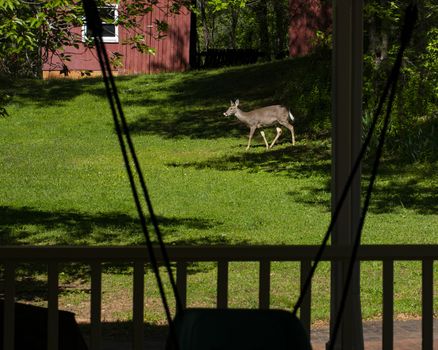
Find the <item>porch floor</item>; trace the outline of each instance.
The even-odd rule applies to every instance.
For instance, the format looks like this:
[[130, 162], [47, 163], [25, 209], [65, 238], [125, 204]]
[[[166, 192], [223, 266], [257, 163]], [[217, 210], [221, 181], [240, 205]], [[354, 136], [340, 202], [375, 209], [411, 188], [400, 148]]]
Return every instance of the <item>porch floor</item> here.
[[[421, 340], [421, 320], [394, 320], [394, 344], [393, 348], [397, 350], [421, 350], [422, 341]], [[364, 329], [365, 350], [382, 350], [382, 336], [381, 323], [380, 319], [375, 321], [364, 321], [363, 325]], [[312, 344], [313, 350], [325, 350], [325, 344], [329, 337], [329, 331], [327, 326], [319, 329], [314, 330], [312, 334]], [[434, 350], [438, 350], [438, 319], [434, 319]]]
[[[394, 320], [394, 349], [401, 350], [421, 350], [421, 320]], [[363, 324], [364, 328], [365, 350], [382, 350], [381, 339], [382, 335], [381, 330], [381, 321], [377, 320], [375, 321], [365, 321]], [[313, 350], [325, 350], [325, 345], [329, 336], [329, 330], [327, 326], [322, 326], [313, 330], [312, 335], [312, 344]], [[131, 347], [129, 342], [122, 339], [112, 338], [108, 337], [103, 339], [102, 350], [115, 350], [128, 349]], [[159, 336], [145, 339], [144, 349], [151, 350], [163, 350], [165, 339]], [[438, 319], [434, 319], [434, 350], [438, 350]]]

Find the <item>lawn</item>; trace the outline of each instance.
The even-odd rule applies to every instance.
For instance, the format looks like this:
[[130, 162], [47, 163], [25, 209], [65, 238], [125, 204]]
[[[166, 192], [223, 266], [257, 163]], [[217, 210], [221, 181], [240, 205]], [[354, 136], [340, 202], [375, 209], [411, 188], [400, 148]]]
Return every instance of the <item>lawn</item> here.
[[[321, 115], [299, 114], [290, 106], [296, 118], [296, 146], [292, 147], [288, 135], [284, 133], [278, 146], [266, 152], [261, 136], [257, 135], [250, 150], [245, 152], [248, 130], [233, 117], [223, 117], [231, 99], [239, 98], [242, 110], [246, 110], [285, 100], [285, 87], [316, 84], [302, 81], [304, 60], [288, 60], [280, 62], [208, 71], [117, 78], [120, 95], [133, 135], [135, 145], [165, 240], [170, 245], [226, 244], [319, 244], [330, 216], [330, 134], [327, 105], [321, 105]], [[77, 81], [65, 80], [39, 81], [19, 80], [2, 82], [3, 87], [15, 92], [12, 102], [8, 107], [9, 117], [0, 119], [0, 240], [1, 244], [74, 245], [138, 245], [144, 242], [138, 222], [102, 83], [98, 78]], [[436, 194], [438, 179], [437, 164], [405, 163], [386, 153], [363, 234], [363, 244], [438, 243], [438, 212]], [[395, 313], [417, 316], [420, 311], [420, 268], [418, 263], [397, 263]], [[230, 275], [230, 306], [256, 307], [257, 303], [257, 267], [253, 264], [232, 264]], [[211, 264], [200, 264], [190, 268], [188, 299], [190, 305], [214, 305], [216, 272]], [[299, 269], [293, 264], [275, 264], [272, 271], [272, 306], [290, 308], [296, 298], [297, 288], [290, 282]], [[370, 278], [363, 286], [363, 313], [366, 318], [379, 317], [381, 292], [380, 263], [364, 263], [363, 270]], [[80, 278], [69, 269], [61, 279], [67, 286], [61, 297], [61, 305], [83, 314], [89, 280]], [[130, 276], [126, 269], [110, 269], [104, 276], [104, 301], [129, 300]], [[314, 320], [325, 320], [328, 314], [329, 268], [324, 264], [315, 278]], [[164, 320], [154, 287], [147, 289], [147, 319], [156, 325]], [[107, 311], [106, 320], [126, 320], [131, 317], [128, 304]], [[268, 141], [275, 136], [275, 130], [266, 130]], [[369, 176], [367, 162], [364, 166], [364, 180]], [[154, 285], [149, 272], [146, 277], [148, 286]], [[318, 106], [310, 106], [307, 111], [317, 110]], [[313, 128], [316, 118], [320, 128]]]

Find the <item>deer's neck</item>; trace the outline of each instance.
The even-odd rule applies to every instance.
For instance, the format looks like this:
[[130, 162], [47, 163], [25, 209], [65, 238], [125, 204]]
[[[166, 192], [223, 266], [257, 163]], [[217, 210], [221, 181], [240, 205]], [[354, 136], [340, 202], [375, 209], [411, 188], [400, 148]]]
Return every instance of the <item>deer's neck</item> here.
[[248, 124], [248, 123], [250, 120], [251, 119], [248, 113], [243, 111], [239, 109], [237, 109], [237, 113], [236, 111], [235, 116], [242, 122]]

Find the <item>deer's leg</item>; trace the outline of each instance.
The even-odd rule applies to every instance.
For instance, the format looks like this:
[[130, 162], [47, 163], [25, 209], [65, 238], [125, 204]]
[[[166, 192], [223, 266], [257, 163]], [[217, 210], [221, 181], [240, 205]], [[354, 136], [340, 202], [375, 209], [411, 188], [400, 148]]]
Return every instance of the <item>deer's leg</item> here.
[[264, 131], [260, 131], [260, 133], [262, 136], [264, 140], [266, 147], [267, 150], [269, 148], [268, 143], [266, 139]]
[[281, 123], [281, 125], [282, 125], [289, 129], [291, 133], [292, 141], [292, 145], [295, 145], [295, 142], [294, 129], [293, 125], [289, 123]]
[[256, 129], [256, 127], [250, 127], [249, 139], [248, 144], [246, 148], [246, 150], [248, 150], [250, 146], [253, 135]]
[[277, 134], [276, 136], [272, 142], [270, 146], [271, 149], [275, 143], [278, 139], [282, 133], [282, 131], [280, 127], [276, 127]]
[[294, 128], [292, 124], [290, 127], [292, 141], [292, 145], [295, 145], [295, 141], [294, 130]]

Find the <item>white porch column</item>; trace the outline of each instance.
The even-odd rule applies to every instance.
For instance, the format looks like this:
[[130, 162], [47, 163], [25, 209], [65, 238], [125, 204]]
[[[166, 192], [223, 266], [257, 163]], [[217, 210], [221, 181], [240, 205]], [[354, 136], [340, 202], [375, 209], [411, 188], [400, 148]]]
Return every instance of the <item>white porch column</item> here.
[[[340, 196], [361, 145], [362, 102], [362, 71], [363, 49], [363, 20], [362, 16], [363, 0], [333, 0], [333, 18], [332, 99], [332, 211]], [[359, 267], [355, 269], [350, 290], [350, 294], [343, 315], [343, 321], [339, 330], [335, 348], [341, 350], [363, 350], [363, 341], [359, 283]], [[346, 245], [350, 251], [360, 214], [360, 173], [355, 179], [339, 217], [333, 233], [332, 240], [332, 245]], [[333, 327], [344, 285], [348, 262], [341, 262], [332, 264], [331, 289], [331, 327]]]

